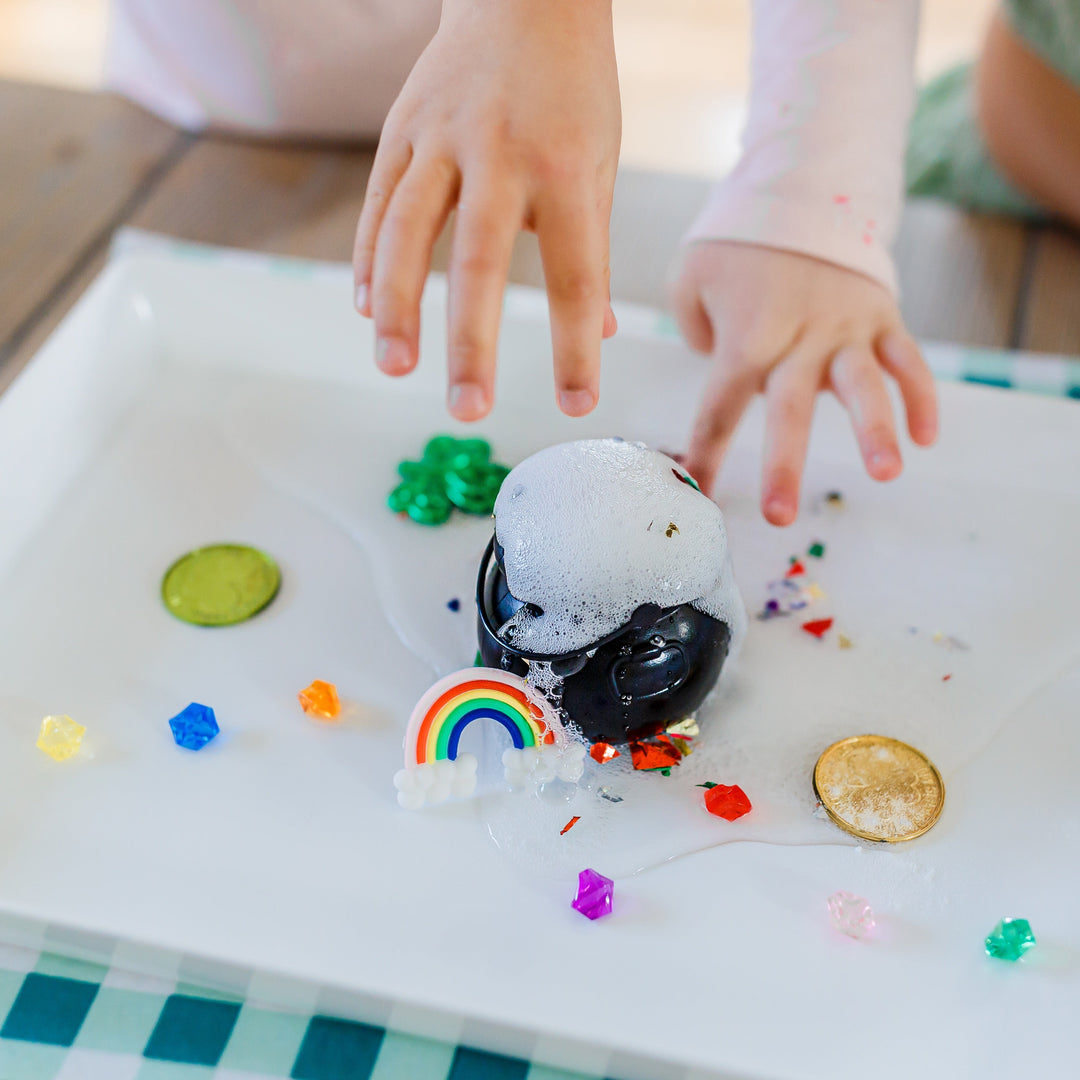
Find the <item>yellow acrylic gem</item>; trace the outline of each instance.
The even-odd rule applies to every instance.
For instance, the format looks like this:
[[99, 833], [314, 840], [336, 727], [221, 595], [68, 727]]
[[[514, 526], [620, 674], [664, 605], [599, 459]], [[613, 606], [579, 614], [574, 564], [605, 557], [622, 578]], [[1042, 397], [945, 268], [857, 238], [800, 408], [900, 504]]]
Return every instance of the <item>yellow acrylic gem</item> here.
[[307, 715], [326, 720], [335, 720], [340, 716], [341, 707], [336, 685], [321, 680], [316, 680], [298, 694], [299, 701], [304, 711]]
[[182, 621], [205, 626], [232, 625], [249, 619], [267, 606], [277, 594], [281, 581], [280, 569], [271, 557], [255, 548], [237, 544], [218, 544], [193, 550], [176, 561], [166, 573], [162, 585], [163, 602], [170, 612]]
[[49, 715], [42, 720], [41, 731], [36, 746], [57, 761], [62, 761], [74, 755], [79, 749], [86, 729], [66, 715]]

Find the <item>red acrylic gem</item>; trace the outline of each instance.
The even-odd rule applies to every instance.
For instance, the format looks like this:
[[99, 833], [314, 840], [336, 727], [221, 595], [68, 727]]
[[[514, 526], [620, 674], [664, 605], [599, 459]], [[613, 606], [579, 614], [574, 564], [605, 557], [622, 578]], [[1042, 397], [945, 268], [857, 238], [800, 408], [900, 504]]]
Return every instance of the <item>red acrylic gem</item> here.
[[712, 814], [723, 818], [732, 822], [752, 810], [752, 804], [741, 788], [736, 785], [728, 786], [719, 784], [706, 791], [704, 797], [706, 809]]
[[612, 745], [605, 742], [597, 742], [592, 745], [590, 749], [590, 755], [597, 763], [602, 764], [606, 763], [612, 760], [616, 757], [620, 756], [620, 752]]
[[637, 770], [648, 770], [665, 768], [680, 765], [681, 757], [678, 748], [669, 742], [630, 742], [633, 767]]
[[794, 560], [785, 574], [786, 577], [792, 577], [806, 574], [805, 566], [800, 561]]
[[802, 629], [807, 632], [820, 639], [832, 627], [834, 619], [830, 618], [825, 619], [815, 620], [803, 624]]

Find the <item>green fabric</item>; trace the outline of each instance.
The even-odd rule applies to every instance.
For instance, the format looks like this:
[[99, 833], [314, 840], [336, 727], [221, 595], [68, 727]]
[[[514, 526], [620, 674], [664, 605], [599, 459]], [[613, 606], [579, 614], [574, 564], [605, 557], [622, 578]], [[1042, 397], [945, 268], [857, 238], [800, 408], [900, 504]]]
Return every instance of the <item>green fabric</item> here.
[[[1016, 189], [998, 170], [989, 155], [976, 122], [973, 102], [972, 65], [968, 64], [947, 71], [921, 89], [911, 124], [905, 165], [907, 190], [910, 195], [942, 197], [967, 208], [1041, 221], [1049, 216], [1033, 201]], [[1003, 11], [1013, 30], [1037, 54], [1066, 79], [1080, 87], [1080, 0], [1004, 0]]]
[[940, 197], [971, 209], [1036, 220], [1048, 217], [1039, 206], [1020, 192], [997, 170], [985, 146], [974, 115], [972, 87], [972, 65], [965, 65], [947, 71], [922, 88], [911, 123], [905, 165], [907, 191], [910, 195]]
[[1029, 47], [1065, 78], [1080, 87], [1080, 0], [1004, 0], [1004, 13], [1011, 26]]

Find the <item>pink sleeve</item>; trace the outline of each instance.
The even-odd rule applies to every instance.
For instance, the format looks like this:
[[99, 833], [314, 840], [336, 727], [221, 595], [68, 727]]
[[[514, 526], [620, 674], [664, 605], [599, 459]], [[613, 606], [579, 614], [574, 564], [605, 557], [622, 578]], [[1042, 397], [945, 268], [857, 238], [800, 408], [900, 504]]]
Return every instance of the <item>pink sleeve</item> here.
[[751, 98], [741, 157], [733, 172], [716, 187], [686, 237], [687, 242], [715, 239], [736, 240], [804, 253], [853, 269], [896, 291], [896, 275], [889, 248], [896, 232], [903, 198], [903, 162], [907, 127], [913, 100], [913, 64], [919, 0], [753, 0], [754, 37]]

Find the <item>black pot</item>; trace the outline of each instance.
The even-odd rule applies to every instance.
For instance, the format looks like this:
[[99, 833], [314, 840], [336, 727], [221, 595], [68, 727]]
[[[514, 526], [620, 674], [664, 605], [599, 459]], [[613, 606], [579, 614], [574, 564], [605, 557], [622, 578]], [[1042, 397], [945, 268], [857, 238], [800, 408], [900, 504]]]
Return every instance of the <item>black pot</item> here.
[[591, 742], [620, 743], [653, 735], [696, 711], [716, 683], [730, 648], [730, 627], [687, 604], [664, 608], [654, 604], [642, 604], [622, 627], [578, 652], [554, 655], [535, 654], [516, 648], [497, 637], [496, 630], [525, 605], [508, 591], [501, 547], [493, 536], [481, 563], [477, 580], [478, 640], [484, 664], [525, 675], [530, 661], [547, 661], [564, 680], [562, 706]]

